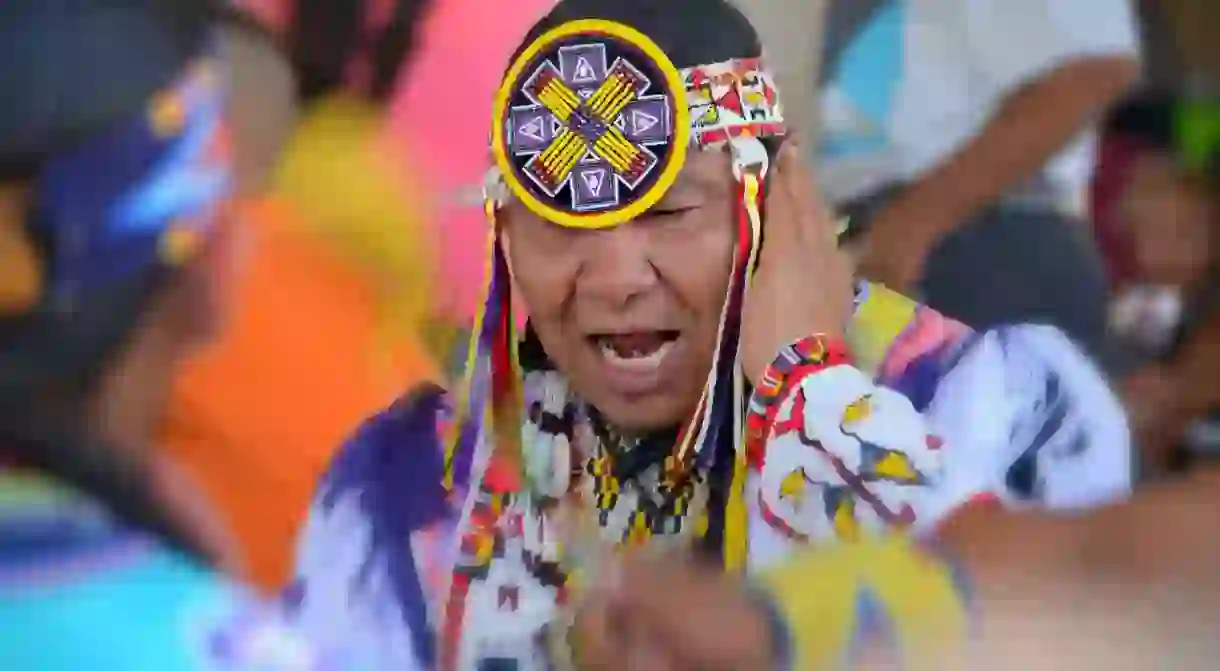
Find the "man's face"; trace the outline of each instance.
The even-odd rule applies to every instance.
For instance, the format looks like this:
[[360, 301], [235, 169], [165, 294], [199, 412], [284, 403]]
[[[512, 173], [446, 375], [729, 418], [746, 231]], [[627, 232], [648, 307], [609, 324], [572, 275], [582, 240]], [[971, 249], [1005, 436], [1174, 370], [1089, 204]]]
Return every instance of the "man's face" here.
[[615, 228], [599, 230], [567, 229], [543, 220], [515, 201], [505, 209], [510, 262], [514, 279], [523, 296], [534, 327], [550, 359], [569, 379], [573, 389], [621, 429], [637, 431], [671, 426], [686, 419], [697, 404], [710, 369], [728, 279], [735, 239], [731, 205], [734, 197], [727, 153], [693, 152], [674, 186], [656, 206], [634, 221]]

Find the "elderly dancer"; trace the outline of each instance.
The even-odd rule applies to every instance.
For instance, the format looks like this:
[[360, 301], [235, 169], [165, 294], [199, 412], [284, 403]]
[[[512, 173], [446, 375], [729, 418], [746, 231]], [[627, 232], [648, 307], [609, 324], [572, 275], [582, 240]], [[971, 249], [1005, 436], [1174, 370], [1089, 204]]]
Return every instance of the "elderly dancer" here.
[[[301, 545], [298, 581], [290, 594], [303, 625], [316, 636], [373, 651], [399, 668], [536, 669], [568, 662], [597, 666], [568, 643], [569, 614], [597, 570], [604, 545], [690, 548], [723, 570], [756, 572], [802, 547], [900, 530], [926, 534], [953, 511], [980, 500], [1016, 506], [1078, 507], [1125, 496], [1129, 488], [1128, 436], [1121, 411], [1100, 376], [1064, 336], [1050, 327], [1014, 325], [977, 334], [880, 286], [854, 283], [795, 149], [786, 145], [782, 108], [752, 25], [725, 1], [564, 0], [535, 26], [510, 64], [495, 107], [486, 207], [490, 227], [488, 296], [471, 347], [468, 385], [452, 394], [418, 388], [365, 425], [340, 453], [320, 486]], [[732, 668], [761, 668], [786, 654], [778, 640], [749, 647], [755, 656]], [[957, 605], [951, 579], [937, 572], [928, 590]], [[529, 326], [519, 338], [513, 310], [518, 296], [529, 309]]]
[[234, 547], [203, 510], [198, 496], [157, 447], [156, 430], [165, 410], [168, 386], [176, 366], [220, 325], [226, 272], [236, 254], [231, 188], [236, 162], [230, 144], [229, 85], [214, 6], [209, 2], [142, 0], [103, 4], [88, 0], [11, 0], [0, 23], [0, 89], [7, 95], [0, 109], [0, 622], [0, 666], [13, 669], [139, 671], [362, 669], [353, 656], [322, 655], [287, 627], [280, 609], [259, 601], [220, 569], [235, 568]]

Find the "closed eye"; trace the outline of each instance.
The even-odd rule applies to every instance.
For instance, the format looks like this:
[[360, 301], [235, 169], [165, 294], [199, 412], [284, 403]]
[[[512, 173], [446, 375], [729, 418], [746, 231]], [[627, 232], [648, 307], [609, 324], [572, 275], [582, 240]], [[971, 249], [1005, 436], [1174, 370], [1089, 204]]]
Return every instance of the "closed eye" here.
[[697, 206], [673, 207], [663, 207], [655, 207], [648, 212], [649, 216], [661, 218], [668, 217], [675, 217], [697, 209]]

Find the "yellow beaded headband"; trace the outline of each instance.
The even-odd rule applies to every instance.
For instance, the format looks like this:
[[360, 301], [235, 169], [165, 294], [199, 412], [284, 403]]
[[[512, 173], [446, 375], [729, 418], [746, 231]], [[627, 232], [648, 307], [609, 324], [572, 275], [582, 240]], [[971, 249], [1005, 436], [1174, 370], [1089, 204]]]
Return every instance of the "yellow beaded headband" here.
[[635, 29], [609, 21], [590, 19], [566, 23], [542, 35], [514, 60], [496, 97], [491, 144], [495, 165], [488, 179], [489, 195], [498, 201], [496, 187], [501, 184], [534, 213], [553, 223], [573, 228], [603, 228], [631, 221], [661, 199], [683, 166], [689, 148], [706, 148], [735, 143], [746, 164], [761, 160], [757, 139], [785, 134], [776, 88], [760, 57], [678, 70], [655, 42]]
[[[739, 318], [758, 257], [761, 229], [762, 193], [771, 158], [763, 139], [786, 134], [775, 84], [758, 56], [678, 70], [657, 43], [629, 26], [605, 20], [585, 19], [565, 23], [541, 35], [514, 60], [495, 99], [491, 145], [494, 162], [484, 186], [484, 208], [489, 221], [487, 300], [477, 317], [466, 369], [468, 377], [459, 402], [447, 463], [480, 432], [461, 429], [484, 419], [481, 399], [490, 400], [496, 455], [520, 463], [520, 377], [508, 270], [496, 217], [508, 193], [548, 222], [571, 228], [596, 229], [626, 224], [657, 203], [673, 184], [691, 149], [729, 149], [740, 198], [734, 221], [739, 230], [729, 289], [723, 306], [717, 352], [700, 405], [684, 429], [670, 464], [676, 474], [689, 467], [697, 456], [711, 453], [704, 446], [739, 433], [743, 427], [729, 425], [746, 392], [737, 365], [722, 370], [721, 361], [737, 361]], [[490, 373], [484, 391], [473, 395], [474, 377]], [[445, 481], [454, 482], [450, 467]]]

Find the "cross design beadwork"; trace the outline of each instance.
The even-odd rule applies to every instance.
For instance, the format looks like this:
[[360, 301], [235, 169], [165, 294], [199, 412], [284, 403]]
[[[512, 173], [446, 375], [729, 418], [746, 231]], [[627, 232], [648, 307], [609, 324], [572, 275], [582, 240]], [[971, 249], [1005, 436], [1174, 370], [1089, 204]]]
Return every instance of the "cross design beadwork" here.
[[508, 146], [513, 156], [529, 158], [522, 171], [544, 192], [553, 198], [570, 185], [572, 211], [589, 212], [616, 207], [621, 203], [620, 186], [637, 189], [661, 161], [649, 148], [666, 144], [672, 136], [671, 101], [662, 93], [646, 94], [653, 86], [652, 80], [622, 56], [609, 64], [606, 45], [598, 43], [565, 46], [557, 50], [558, 67], [549, 58], [537, 66], [523, 85], [523, 92], [532, 104], [512, 107], [509, 117]]

